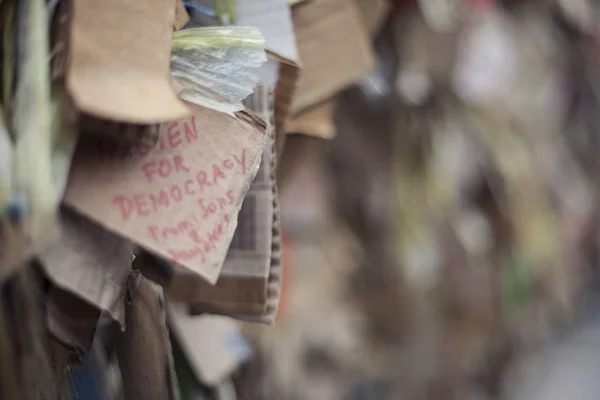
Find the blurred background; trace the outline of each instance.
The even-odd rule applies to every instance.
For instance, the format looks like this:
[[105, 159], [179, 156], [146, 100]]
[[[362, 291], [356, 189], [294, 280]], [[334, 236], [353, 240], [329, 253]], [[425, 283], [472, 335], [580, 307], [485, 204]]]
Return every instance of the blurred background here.
[[[279, 170], [284, 243], [284, 288], [277, 324], [272, 327], [242, 326], [254, 346], [254, 355], [235, 377], [240, 399], [600, 399], [600, 324], [598, 302], [598, 102], [598, 5], [592, 1], [426, 1], [393, 3], [391, 12], [372, 30], [377, 64], [376, 70], [335, 97], [324, 117], [314, 117], [323, 124], [330, 119], [331, 140], [288, 134]], [[364, 0], [361, 14], [368, 21], [375, 3]]]

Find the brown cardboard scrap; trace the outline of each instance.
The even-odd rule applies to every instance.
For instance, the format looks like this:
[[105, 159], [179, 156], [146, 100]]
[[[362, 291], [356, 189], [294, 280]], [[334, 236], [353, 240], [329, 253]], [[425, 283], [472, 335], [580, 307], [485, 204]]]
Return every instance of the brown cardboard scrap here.
[[46, 274], [52, 283], [57, 287], [81, 299], [100, 310], [107, 311], [111, 317], [124, 325], [122, 299], [124, 295], [127, 278], [131, 271], [131, 263], [133, 251], [133, 246], [127, 241], [105, 230], [95, 223], [69, 209], [64, 208], [61, 213], [60, 222], [62, 234], [56, 243], [40, 252], [39, 259]]
[[292, 15], [302, 68], [297, 88], [292, 105], [292, 114], [296, 114], [311, 106], [328, 98], [341, 89], [361, 79], [372, 70], [375, 64], [369, 38], [354, 1], [342, 0], [320, 0], [302, 4], [292, 8]]
[[174, 29], [176, 30], [180, 30], [190, 19], [189, 15], [182, 0], [176, 0], [175, 15]]
[[108, 139], [88, 137], [77, 149], [64, 199], [66, 203], [108, 229], [126, 237], [155, 254], [184, 266], [212, 283], [216, 281], [235, 228], [235, 222], [245, 193], [258, 169], [261, 155], [265, 145], [264, 122], [249, 112], [238, 112], [234, 118], [222, 113], [189, 104], [194, 113], [191, 117], [162, 125], [158, 143], [154, 148], [142, 145], [126, 148], [117, 146]]
[[246, 105], [266, 120], [270, 120], [269, 133], [269, 144], [265, 149], [260, 168], [245, 197], [238, 216], [238, 224], [220, 275], [216, 285], [212, 286], [181, 271], [176, 271], [166, 293], [171, 299], [191, 303], [195, 313], [209, 312], [227, 314], [241, 319], [265, 322], [273, 322], [278, 307], [281, 279], [279, 213], [275, 181], [276, 157], [274, 143], [272, 117], [273, 102], [270, 89], [260, 85], [246, 101]]
[[80, 110], [96, 116], [118, 121], [142, 124], [148, 124], [183, 118], [191, 112], [176, 96], [170, 84], [170, 69], [171, 39], [175, 14], [173, 0], [132, 1], [106, 0], [101, 1], [87, 0], [74, 0], [72, 6], [72, 18], [69, 42], [70, 61], [66, 84], [69, 92]]
[[334, 101], [330, 100], [313, 108], [293, 118], [289, 123], [287, 127], [287, 133], [300, 133], [324, 139], [332, 139], [335, 135], [335, 126], [333, 122], [333, 117]]
[[168, 312], [169, 325], [186, 356], [198, 380], [204, 384], [211, 387], [216, 386], [233, 373], [249, 356], [251, 352], [248, 348], [237, 346], [241, 333], [235, 321], [227, 317], [219, 316], [191, 316], [187, 311], [187, 307], [183, 304], [169, 303]]
[[279, 66], [279, 73], [275, 91], [274, 119], [276, 138], [276, 146], [277, 154], [282, 155], [285, 141], [285, 133], [287, 130], [287, 125], [291, 112], [292, 103], [295, 95], [300, 75], [300, 67], [296, 64], [285, 60], [281, 60]]
[[119, 364], [123, 379], [124, 400], [174, 400], [179, 398], [179, 390], [174, 368], [166, 318], [166, 309], [162, 288], [145, 279], [139, 273], [131, 275], [129, 282], [130, 290], [126, 305], [126, 330], [122, 335], [117, 346], [117, 352]]

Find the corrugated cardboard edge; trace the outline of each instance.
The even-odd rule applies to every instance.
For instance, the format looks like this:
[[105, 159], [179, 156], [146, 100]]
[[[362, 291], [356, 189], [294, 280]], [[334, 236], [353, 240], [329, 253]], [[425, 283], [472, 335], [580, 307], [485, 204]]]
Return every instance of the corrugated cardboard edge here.
[[[278, 189], [277, 184], [277, 164], [278, 158], [276, 154], [272, 159], [271, 164], [271, 179], [273, 182], [273, 211], [272, 232], [271, 255], [271, 264], [268, 277], [266, 291], [266, 307], [263, 313], [255, 316], [249, 315], [247, 319], [243, 314], [239, 319], [251, 322], [260, 322], [268, 324], [273, 324], [278, 313], [283, 281], [282, 270], [282, 241], [281, 220]], [[274, 152], [277, 152], [277, 142], [273, 140]]]
[[200, 314], [211, 313], [229, 316], [241, 321], [257, 323], [274, 324], [277, 316], [280, 302], [282, 282], [283, 278], [282, 273], [282, 256], [283, 250], [278, 196], [275, 194], [273, 202], [274, 209], [273, 218], [273, 234], [272, 238], [271, 265], [265, 288], [263, 278], [241, 278], [237, 280], [230, 280], [231, 285], [258, 285], [266, 289], [264, 293], [265, 297], [254, 301], [250, 301], [246, 298], [237, 302], [221, 302], [213, 300], [192, 303], [190, 306], [190, 314]]
[[301, 65], [291, 60], [285, 58], [275, 53], [268, 51], [268, 54], [276, 59], [279, 63], [279, 74], [274, 94], [275, 96], [274, 114], [275, 128], [275, 139], [277, 154], [278, 158], [282, 154], [285, 138], [286, 126], [291, 116], [291, 107], [298, 83], [301, 69]]
[[[266, 284], [263, 278], [250, 278], [228, 279], [220, 284], [227, 285], [227, 289], [223, 287], [223, 291], [235, 292], [235, 285], [257, 285], [257, 290], [245, 290], [244, 294], [252, 293], [260, 296], [255, 298], [246, 297], [240, 298], [236, 301], [229, 301], [225, 302], [214, 299], [203, 301], [195, 302], [190, 305], [190, 313], [195, 314], [213, 313], [230, 316], [239, 320], [247, 322], [256, 322], [268, 324], [273, 324], [278, 313], [283, 276], [282, 255], [283, 247], [282, 242], [281, 221], [278, 191], [276, 182], [277, 168], [277, 155], [271, 158], [271, 179], [273, 183], [273, 210], [272, 233], [270, 266]], [[276, 146], [274, 139], [271, 146]]]

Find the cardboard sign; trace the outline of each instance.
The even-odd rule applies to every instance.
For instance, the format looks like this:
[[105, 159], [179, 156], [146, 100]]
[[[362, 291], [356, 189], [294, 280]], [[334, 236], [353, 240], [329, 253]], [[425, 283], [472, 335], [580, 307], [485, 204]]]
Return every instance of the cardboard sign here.
[[173, 0], [132, 0], [124, 2], [119, 0], [77, 0], [72, 3], [72, 20], [70, 25], [69, 52], [70, 61], [66, 79], [66, 86], [76, 105], [80, 110], [95, 116], [118, 121], [141, 124], [157, 123], [182, 118], [189, 115], [189, 111], [177, 97], [171, 87], [170, 74], [171, 41], [175, 18], [175, 5]]
[[257, 171], [265, 144], [265, 123], [249, 112], [236, 113], [237, 119], [212, 110], [191, 105], [194, 115], [183, 120], [162, 124], [158, 144], [153, 148], [143, 145], [127, 148], [120, 147], [102, 137], [85, 141], [77, 149], [64, 201], [75, 209], [109, 229], [126, 237], [156, 254], [186, 267], [212, 283], [216, 281], [235, 228], [237, 216], [244, 196]]
[[281, 242], [278, 198], [275, 183], [276, 155], [272, 120], [273, 114], [273, 100], [270, 88], [263, 86], [258, 86], [253, 94], [244, 102], [247, 107], [264, 119], [271, 122], [268, 128], [269, 143], [266, 147], [261, 160], [261, 165], [245, 197], [237, 219], [238, 225], [227, 254], [218, 282], [213, 286], [177, 267], [169, 284], [165, 290], [170, 300], [181, 301], [190, 304], [194, 313], [217, 313], [224, 314], [248, 321], [273, 323], [277, 310], [281, 283]]

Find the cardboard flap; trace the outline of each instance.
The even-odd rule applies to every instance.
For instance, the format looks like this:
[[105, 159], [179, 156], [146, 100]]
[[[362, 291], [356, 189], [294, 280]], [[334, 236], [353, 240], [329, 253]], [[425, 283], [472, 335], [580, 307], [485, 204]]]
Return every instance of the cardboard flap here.
[[123, 389], [124, 399], [165, 400], [179, 400], [179, 388], [175, 373], [171, 347], [166, 318], [166, 306], [162, 288], [137, 274], [132, 274], [130, 278], [129, 300], [126, 305], [126, 322], [127, 328], [120, 338], [117, 344], [117, 354], [123, 381]]
[[264, 121], [247, 111], [238, 113], [236, 118], [211, 110], [191, 105], [193, 116], [178, 121], [164, 124], [160, 127], [159, 141], [154, 148], [142, 145], [128, 148], [120, 147], [106, 138], [89, 137], [81, 142], [76, 152], [64, 201], [78, 211], [101, 224], [108, 229], [124, 236], [155, 254], [182, 265], [212, 283], [216, 281], [235, 228], [238, 213], [244, 196], [257, 171], [266, 141]]
[[170, 84], [170, 69], [171, 39], [175, 17], [175, 8], [173, 0], [133, 0], [124, 2], [119, 0], [74, 0], [69, 43], [70, 64], [67, 76], [67, 87], [76, 105], [80, 110], [102, 118], [133, 123], [155, 123], [181, 118], [191, 113], [177, 97]]
[[345, 87], [361, 79], [372, 70], [375, 64], [369, 38], [354, 1], [342, 0], [318, 0], [299, 5], [292, 9], [292, 15], [302, 68], [296, 92], [292, 106], [292, 115], [297, 113], [328, 98]]
[[46, 275], [55, 286], [68, 292], [100, 310], [106, 310], [111, 317], [123, 324], [123, 316], [122, 299], [127, 278], [131, 271], [131, 263], [133, 251], [133, 247], [131, 243], [105, 230], [100, 226], [68, 209], [61, 211], [60, 223], [62, 234], [57, 242], [39, 253], [39, 258]]
[[300, 73], [300, 68], [295, 64], [281, 61], [279, 65], [279, 73], [275, 93], [275, 101], [274, 112], [276, 139], [276, 150], [279, 157], [283, 152], [285, 137], [284, 135], [286, 131], [288, 120], [291, 114], [292, 105], [296, 91]]

